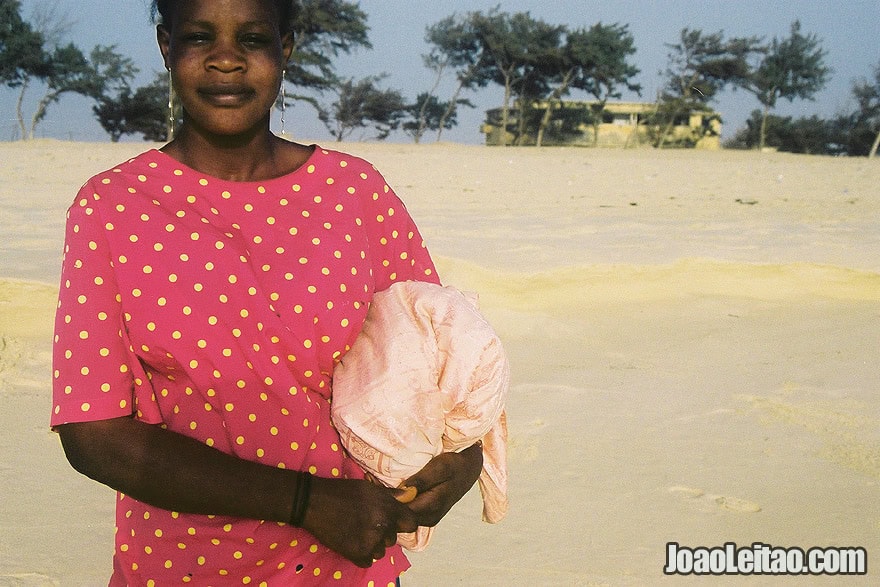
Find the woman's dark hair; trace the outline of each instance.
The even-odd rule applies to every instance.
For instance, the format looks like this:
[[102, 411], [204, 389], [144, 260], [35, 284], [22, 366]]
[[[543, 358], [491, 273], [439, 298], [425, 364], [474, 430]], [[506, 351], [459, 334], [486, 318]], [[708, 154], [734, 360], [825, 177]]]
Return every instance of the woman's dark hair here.
[[[293, 30], [293, 22], [298, 13], [299, 7], [297, 0], [272, 0], [279, 15], [280, 24], [279, 28], [282, 35]], [[171, 13], [177, 0], [152, 0], [151, 14], [154, 22], [162, 22], [167, 23], [170, 19]]]

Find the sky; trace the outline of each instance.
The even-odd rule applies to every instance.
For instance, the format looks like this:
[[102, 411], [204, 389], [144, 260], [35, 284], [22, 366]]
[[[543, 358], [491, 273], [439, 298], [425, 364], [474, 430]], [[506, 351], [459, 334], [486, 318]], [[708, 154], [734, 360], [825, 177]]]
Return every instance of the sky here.
[[[641, 70], [635, 81], [643, 87], [642, 95], [624, 94], [623, 99], [652, 101], [662, 84], [661, 72], [667, 64], [668, 44], [677, 42], [683, 28], [699, 29], [708, 34], [723, 30], [725, 36], [787, 37], [793, 21], [800, 20], [803, 33], [818, 34], [827, 53], [826, 64], [833, 69], [829, 85], [811, 101], [780, 102], [776, 115], [830, 117], [855, 109], [851, 88], [854, 80], [870, 76], [880, 60], [877, 24], [880, 20], [880, 0], [434, 0], [418, 2], [411, 0], [360, 0], [359, 5], [368, 16], [369, 34], [373, 49], [340, 56], [335, 62], [338, 74], [358, 78], [385, 73], [384, 87], [398, 89], [409, 100], [432, 86], [432, 73], [423, 66], [421, 56], [430, 50], [424, 40], [425, 28], [452, 14], [500, 7], [505, 13], [528, 12], [535, 18], [574, 29], [601, 23], [628, 24], [638, 50], [630, 60]], [[135, 85], [147, 84], [162, 67], [149, 14], [148, 0], [54, 0], [60, 13], [66, 12], [73, 23], [68, 38], [86, 52], [96, 45], [115, 45], [118, 51], [132, 58], [141, 71]], [[94, 141], [110, 140], [94, 118], [90, 101], [71, 95], [52, 107], [37, 130], [38, 137]], [[472, 144], [484, 142], [479, 130], [485, 110], [502, 105], [502, 89], [496, 85], [466, 96], [478, 107], [460, 112], [458, 127], [444, 134], [444, 140]], [[724, 118], [723, 138], [730, 138], [759, 105], [752, 94], [725, 90], [712, 105]], [[286, 114], [286, 130], [296, 138], [327, 143], [332, 140], [309, 105], [299, 104]], [[15, 112], [16, 90], [0, 88], [0, 140], [14, 139], [17, 126]], [[48, 0], [21, 0], [26, 19], [37, 4]], [[31, 113], [39, 93], [35, 88], [28, 94], [27, 113]], [[439, 98], [448, 98], [451, 87], [441, 86]], [[367, 140], [374, 136], [368, 131], [351, 138]], [[402, 142], [412, 140], [398, 133], [390, 139]]]

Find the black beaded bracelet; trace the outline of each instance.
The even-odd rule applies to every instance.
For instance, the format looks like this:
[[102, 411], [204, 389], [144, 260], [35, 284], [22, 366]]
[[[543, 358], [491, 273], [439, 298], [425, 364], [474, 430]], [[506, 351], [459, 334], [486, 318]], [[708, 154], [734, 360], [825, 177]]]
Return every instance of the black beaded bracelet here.
[[309, 502], [312, 475], [307, 472], [301, 472], [298, 474], [296, 490], [294, 494], [290, 521], [290, 525], [297, 527], [302, 526]]

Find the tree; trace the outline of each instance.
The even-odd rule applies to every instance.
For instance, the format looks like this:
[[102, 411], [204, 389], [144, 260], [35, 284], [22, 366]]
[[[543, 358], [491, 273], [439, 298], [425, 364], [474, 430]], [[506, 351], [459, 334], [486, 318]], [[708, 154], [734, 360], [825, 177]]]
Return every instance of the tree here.
[[441, 130], [453, 128], [457, 123], [457, 105], [475, 106], [467, 100], [459, 100], [457, 104], [440, 101], [437, 97], [428, 93], [422, 93], [416, 99], [415, 103], [407, 107], [407, 113], [411, 119], [403, 123], [402, 129], [413, 137], [415, 142], [419, 143], [422, 136], [428, 131], [438, 131], [438, 137]]
[[[106, 92], [119, 93], [126, 87], [137, 71], [131, 60], [116, 53], [114, 47], [95, 46], [88, 58], [72, 43], [62, 44], [61, 39], [72, 26], [66, 15], [57, 13], [57, 5], [45, 3], [38, 5], [34, 12], [34, 26], [23, 21], [20, 15], [20, 3], [16, 0], [0, 0], [0, 57], [0, 74], [4, 83], [19, 90], [16, 108], [20, 139], [33, 138], [38, 124], [44, 119], [51, 104], [58, 102], [64, 94], [75, 93], [100, 101]], [[44, 94], [38, 99], [28, 125], [25, 114], [25, 96], [35, 80], [42, 83]]]
[[[61, 47], [57, 47], [47, 58], [45, 69], [40, 76], [46, 84], [46, 91], [39, 100], [32, 116], [30, 126], [26, 136], [30, 139], [34, 137], [36, 127], [45, 117], [49, 106], [59, 101], [64, 94], [73, 93], [91, 98], [98, 102], [106, 97], [105, 92], [112, 91], [119, 92], [128, 87], [128, 83], [138, 71], [131, 60], [116, 53], [114, 47], [95, 46], [88, 60], [77, 47], [71, 44]], [[22, 137], [25, 137], [25, 126], [22, 105], [25, 86], [24, 84], [19, 100], [18, 115]]]
[[710, 110], [708, 105], [723, 88], [729, 84], [740, 87], [750, 75], [749, 58], [762, 50], [759, 39], [753, 37], [725, 40], [722, 32], [705, 35], [702, 31], [685, 28], [681, 32], [678, 44], [669, 44], [668, 65], [665, 73], [667, 80], [665, 88], [659, 96], [655, 123], [662, 128], [657, 134], [656, 147], [663, 148], [678, 118], [693, 110]]
[[371, 76], [357, 81], [352, 78], [339, 83], [336, 89], [337, 99], [331, 106], [329, 111], [324, 109], [319, 113], [319, 117], [333, 137], [340, 142], [349, 136], [355, 129], [373, 127], [378, 131], [377, 139], [383, 140], [398, 127], [407, 110], [407, 106], [400, 92], [395, 90], [381, 90], [376, 85], [385, 76]]
[[795, 21], [791, 26], [790, 37], [783, 39], [774, 38], [761, 61], [741, 86], [754, 94], [763, 107], [763, 121], [759, 149], [765, 145], [766, 117], [775, 108], [779, 99], [784, 98], [793, 102], [796, 98], [810, 99], [825, 86], [831, 71], [824, 63], [826, 53], [821, 47], [821, 40], [814, 34], [802, 35], [800, 21]]
[[[164, 72], [156, 75], [153, 82], [132, 92], [131, 88], [125, 88], [115, 97], [103, 96], [93, 108], [101, 125], [110, 135], [113, 142], [117, 141], [124, 135], [141, 134], [146, 141], [162, 141], [169, 140], [168, 120], [169, 116], [168, 103], [169, 89], [168, 76]], [[180, 108], [178, 103], [175, 117], [180, 118]]]
[[862, 130], [866, 134], [874, 134], [873, 141], [868, 151], [868, 158], [874, 158], [880, 146], [880, 63], [874, 68], [874, 77], [872, 81], [864, 79], [856, 82], [853, 87], [853, 93], [857, 101], [859, 109], [855, 114], [854, 128]]
[[40, 74], [45, 64], [43, 56], [43, 38], [40, 33], [32, 29], [31, 25], [22, 19], [20, 11], [20, 2], [16, 0], [0, 0], [0, 82], [12, 88], [21, 87], [31, 76]]
[[317, 97], [300, 92], [311, 90], [319, 93], [335, 88], [339, 82], [331, 61], [341, 53], [349, 53], [359, 47], [372, 48], [368, 38], [367, 17], [357, 3], [344, 0], [301, 0], [292, 24], [294, 44], [291, 57], [285, 69], [285, 79], [297, 89], [297, 93], [288, 93], [287, 97], [295, 101], [306, 101], [320, 111], [320, 106]]
[[548, 79], [540, 70], [559, 46], [564, 27], [550, 25], [542, 21], [533, 19], [528, 13], [507, 14], [494, 9], [487, 14], [473, 13], [474, 25], [486, 57], [486, 64], [490, 69], [492, 80], [504, 88], [504, 94], [501, 119], [502, 144], [507, 144], [506, 134], [509, 130], [511, 101], [515, 100], [519, 108], [518, 123], [514, 143], [520, 144], [524, 135], [524, 127], [529, 109], [534, 100], [548, 94]]
[[[459, 104], [473, 107], [469, 101], [460, 99], [460, 95], [464, 91], [486, 86], [490, 80], [487, 68], [485, 50], [475, 26], [478, 17], [473, 13], [464, 16], [452, 15], [426, 28], [425, 40], [432, 48], [429, 54], [422, 56], [426, 67], [434, 71], [436, 75], [433, 87], [417, 102], [420, 106], [418, 119], [420, 129], [423, 134], [429, 108], [441, 103], [447, 105], [432, 129], [437, 129], [437, 141], [441, 141], [443, 129], [452, 128]], [[455, 76], [455, 85], [450, 99], [444, 103], [436, 99], [432, 100], [447, 70]]]
[[639, 71], [635, 66], [627, 62], [627, 58], [636, 52], [633, 38], [626, 25], [604, 25], [600, 22], [590, 28], [565, 32], [565, 43], [545, 61], [544, 71], [551, 79], [552, 91], [546, 101], [546, 108], [538, 128], [537, 147], [542, 145], [544, 133], [551, 119], [554, 106], [572, 89], [580, 89], [592, 95], [597, 101], [592, 111], [594, 124], [594, 139], [598, 141], [598, 126], [608, 98], [620, 98], [622, 94], [616, 88], [621, 85], [634, 92], [640, 92], [641, 86], [630, 81]]

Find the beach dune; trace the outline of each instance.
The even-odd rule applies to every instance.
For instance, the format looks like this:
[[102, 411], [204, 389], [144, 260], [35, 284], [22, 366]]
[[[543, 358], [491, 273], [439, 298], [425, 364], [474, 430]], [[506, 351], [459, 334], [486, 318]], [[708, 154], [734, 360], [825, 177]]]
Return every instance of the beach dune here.
[[[479, 494], [474, 489], [440, 524], [427, 551], [411, 555], [414, 566], [403, 578], [406, 585], [632, 585], [689, 583], [699, 579], [663, 575], [668, 542], [694, 547], [760, 543], [784, 547], [858, 546], [867, 549], [869, 575], [825, 579], [822, 584], [874, 584], [880, 547], [880, 370], [880, 163], [876, 161], [747, 152], [494, 148], [452, 145], [345, 144], [343, 149], [374, 162], [399, 194], [420, 227], [446, 284], [480, 294], [480, 307], [502, 339], [512, 364], [508, 415], [511, 513], [499, 526], [481, 523]], [[49, 431], [51, 332], [63, 235], [64, 212], [87, 177], [153, 145], [36, 142], [0, 144], [0, 466], [0, 586], [101, 585], [109, 576], [113, 534], [113, 493], [70, 470], [55, 435]], [[713, 583], [759, 584], [768, 577], [713, 577]], [[774, 584], [803, 584], [804, 577], [773, 577]]]

